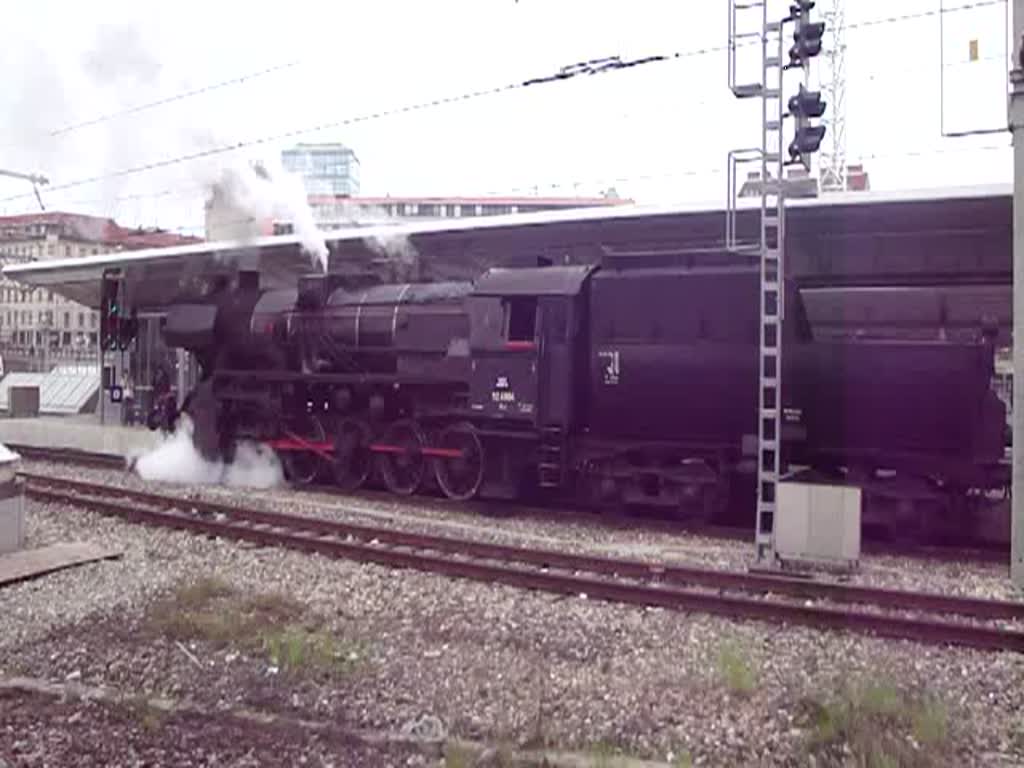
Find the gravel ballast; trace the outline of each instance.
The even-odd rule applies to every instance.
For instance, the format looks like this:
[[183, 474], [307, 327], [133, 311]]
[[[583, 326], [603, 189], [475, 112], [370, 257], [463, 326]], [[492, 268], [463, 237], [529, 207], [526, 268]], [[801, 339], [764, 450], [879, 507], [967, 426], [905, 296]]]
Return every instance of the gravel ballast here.
[[[229, 488], [212, 485], [174, 485], [144, 481], [136, 475], [123, 471], [78, 468], [43, 462], [25, 462], [24, 470], [174, 495], [184, 500], [195, 499], [255, 506], [271, 510], [456, 537], [665, 562], [676, 562], [710, 568], [744, 570], [751, 564], [752, 545], [748, 543], [644, 529], [623, 529], [606, 526], [596, 515], [591, 521], [582, 515], [573, 515], [569, 521], [558, 520], [558, 510], [552, 510], [549, 517], [501, 515], [517, 509], [511, 505], [491, 505], [496, 514], [484, 515], [481, 505], [463, 506], [431, 499], [423, 501], [386, 496], [379, 498], [351, 498], [338, 494], [293, 491], [287, 488], [264, 490]], [[966, 563], [887, 556], [863, 556], [860, 569], [849, 581], [870, 586], [996, 599], [1015, 599], [1020, 597], [1009, 580], [1006, 565], [975, 562]]]
[[[136, 526], [68, 507], [29, 502], [29, 546], [84, 538], [124, 548], [121, 560], [89, 564], [0, 590], [0, 673], [112, 686], [139, 694], [185, 698], [216, 711], [242, 707], [389, 731], [441, 728], [445, 735], [518, 746], [538, 743], [602, 754], [617, 749], [639, 757], [707, 765], [806, 765], [809, 751], [824, 765], [844, 748], [814, 743], [833, 731], [822, 731], [822, 708], [849, 687], [869, 686], [936, 702], [945, 764], [1008, 765], [1024, 763], [1024, 659], [1016, 655], [937, 649], [928, 646], [599, 603], [580, 596], [565, 598], [246, 545]], [[242, 594], [284, 593], [346, 657], [344, 670], [287, 673], [260, 644], [173, 638], [153, 631], [152, 612], [180, 583], [218, 578]], [[567, 536], [554, 524], [497, 522], [495, 536]], [[920, 730], [915, 709], [900, 743], [924, 760], [931, 746], [913, 743], [937, 729]], [[51, 742], [62, 720], [43, 717], [38, 741], [48, 764], [54, 764]], [[13, 732], [0, 729], [0, 756], [18, 765]], [[330, 763], [319, 741], [303, 753], [313, 766]], [[212, 499], [232, 492], [242, 504], [262, 493], [205, 489]], [[212, 752], [194, 764], [235, 764], [231, 755]], [[173, 744], [187, 738], [176, 720], [164, 734]], [[999, 582], [995, 576], [964, 566], [972, 579]], [[35, 705], [23, 697], [14, 703], [17, 712], [32, 713]], [[378, 756], [381, 765], [404, 764], [404, 756]], [[955, 582], [955, 566], [946, 565], [941, 578]], [[87, 713], [101, 726], [115, 715]], [[285, 491], [267, 494], [285, 509]], [[146, 729], [129, 718], [115, 728]], [[362, 764], [356, 756], [337, 765]], [[629, 534], [616, 532], [624, 547]]]

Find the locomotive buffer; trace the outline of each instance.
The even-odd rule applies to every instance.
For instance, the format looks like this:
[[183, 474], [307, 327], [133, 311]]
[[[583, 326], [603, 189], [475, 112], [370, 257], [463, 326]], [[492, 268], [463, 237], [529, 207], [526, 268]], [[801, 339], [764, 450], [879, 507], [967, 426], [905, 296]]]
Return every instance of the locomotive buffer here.
[[[732, 151], [729, 155], [726, 248], [739, 252], [759, 252], [761, 264], [760, 283], [759, 367], [756, 525], [755, 539], [758, 564], [772, 568], [776, 563], [775, 522], [781, 459], [782, 429], [782, 325], [784, 320], [785, 170], [788, 165], [799, 165], [810, 172], [812, 154], [818, 150], [825, 132], [823, 125], [811, 125], [811, 118], [820, 118], [826, 109], [819, 92], [808, 91], [801, 82], [798, 93], [786, 102], [784, 96], [784, 76], [786, 69], [799, 68], [805, 82], [809, 73], [809, 61], [821, 52], [825, 23], [810, 21], [813, 0], [798, 0], [789, 7], [789, 15], [778, 21], [771, 21], [768, 7], [772, 0], [729, 1], [728, 79], [730, 88], [737, 99], [757, 98], [761, 100], [761, 148]], [[759, 243], [752, 247], [738, 241], [736, 222], [737, 199], [736, 164], [753, 160], [760, 163]], [[740, 39], [759, 38], [761, 45], [761, 73], [759, 83], [740, 83], [737, 76], [736, 55]], [[760, 30], [739, 32], [741, 19], [757, 14]], [[794, 138], [784, 151], [784, 130], [786, 117], [795, 118]], [[792, 46], [786, 51], [788, 24], [793, 23]]]

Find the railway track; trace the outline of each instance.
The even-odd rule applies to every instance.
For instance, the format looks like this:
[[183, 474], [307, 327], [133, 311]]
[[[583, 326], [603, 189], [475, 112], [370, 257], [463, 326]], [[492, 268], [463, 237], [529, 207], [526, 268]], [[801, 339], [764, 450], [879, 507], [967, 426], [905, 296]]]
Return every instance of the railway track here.
[[[719, 540], [750, 541], [753, 526], [730, 525], [609, 513], [598, 515], [592, 512], [560, 508], [556, 519], [550, 509], [532, 507], [519, 503], [470, 501], [460, 503], [459, 508], [488, 517], [515, 517], [589, 524], [599, 523], [612, 529], [637, 529], [650, 532], [695, 535]], [[956, 562], [974, 562], [1007, 565], [1009, 561], [1009, 546], [983, 545], [973, 546], [895, 542], [865, 538], [862, 544], [863, 554]], [[88, 452], [76, 449], [32, 446], [7, 443], [8, 447], [28, 459], [75, 465], [99, 469], [126, 470], [125, 457], [114, 454]], [[294, 489], [299, 493], [317, 493], [373, 501], [402, 501], [389, 492], [366, 489], [344, 493], [335, 487], [327, 485], [313, 485]], [[417, 504], [451, 511], [452, 501], [425, 496], [416, 498]]]
[[917, 593], [844, 584], [819, 582], [755, 573], [732, 572], [506, 545], [279, 513], [141, 491], [23, 472], [29, 496], [38, 500], [76, 505], [137, 522], [335, 557], [565, 595], [584, 595], [593, 599], [850, 632], [936, 644], [1024, 652], [1024, 632], [1000, 622], [1024, 622], [1024, 603]]

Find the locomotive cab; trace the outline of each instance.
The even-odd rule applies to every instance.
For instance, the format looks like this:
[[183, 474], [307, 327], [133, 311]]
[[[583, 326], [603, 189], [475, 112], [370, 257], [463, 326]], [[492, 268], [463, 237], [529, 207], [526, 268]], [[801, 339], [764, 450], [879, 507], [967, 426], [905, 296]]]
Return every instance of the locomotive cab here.
[[581, 361], [577, 359], [585, 331], [585, 286], [593, 269], [590, 265], [565, 267], [501, 268], [489, 270], [477, 282], [467, 304], [471, 322], [470, 348], [473, 360], [470, 388], [470, 408], [479, 414], [504, 421], [521, 421], [546, 430], [567, 433], [577, 424], [582, 406], [577, 373]]

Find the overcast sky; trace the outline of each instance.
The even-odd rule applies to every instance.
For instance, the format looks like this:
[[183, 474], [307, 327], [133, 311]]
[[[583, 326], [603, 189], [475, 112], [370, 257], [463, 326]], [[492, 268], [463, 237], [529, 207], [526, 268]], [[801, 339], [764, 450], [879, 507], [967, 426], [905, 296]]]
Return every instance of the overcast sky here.
[[[5, 4], [5, 43], [0, 52], [0, 168], [46, 173], [55, 186], [211, 149], [548, 74], [583, 59], [617, 55], [623, 58], [722, 47], [726, 41], [727, 0], [467, 0], [251, 3], [180, 0], [174, 3], [42, 0]], [[363, 195], [552, 194], [595, 194], [610, 186], [642, 203], [722, 201], [727, 150], [759, 143], [759, 112], [754, 104], [737, 102], [726, 87], [726, 53], [716, 51], [623, 71], [535, 87], [297, 136], [292, 141], [345, 141], [361, 160]], [[849, 162], [864, 160], [876, 190], [1011, 181], [1012, 158], [1007, 134], [943, 139], [940, 118], [940, 49], [945, 50], [945, 121], [947, 131], [1005, 126], [1006, 3], [945, 13], [942, 41], [938, 15], [881, 25], [871, 21], [962, 6], [970, 0], [847, 0], [847, 153]], [[288, 140], [56, 191], [42, 190], [46, 207], [112, 216], [127, 224], [157, 225], [201, 234], [203, 187], [223, 165], [281, 150]], [[96, 118], [273, 67], [278, 71], [172, 103], [80, 126]], [[34, 197], [0, 202], [0, 214], [39, 210]], [[0, 177], [0, 198], [31, 192], [25, 184]], [[978, 61], [968, 62], [970, 39], [978, 40]], [[741, 52], [741, 67], [756, 63], [754, 52]], [[832, 2], [819, 0], [817, 14]], [[824, 58], [814, 68], [824, 74]]]

